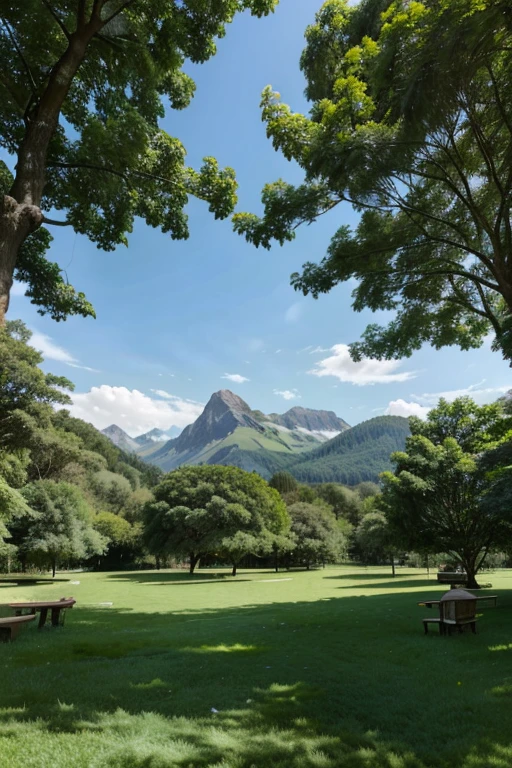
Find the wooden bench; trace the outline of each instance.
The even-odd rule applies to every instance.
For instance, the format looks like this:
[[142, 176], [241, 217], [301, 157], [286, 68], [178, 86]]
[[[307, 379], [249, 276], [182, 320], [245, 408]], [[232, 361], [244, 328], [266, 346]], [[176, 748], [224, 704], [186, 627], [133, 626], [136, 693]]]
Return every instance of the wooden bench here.
[[71, 597], [67, 598], [62, 598], [58, 601], [38, 601], [30, 602], [10, 603], [9, 607], [15, 610], [16, 616], [23, 617], [27, 615], [35, 616], [38, 611], [40, 615], [38, 626], [39, 629], [45, 626], [48, 616], [48, 612], [51, 611], [51, 623], [54, 627], [63, 625], [65, 616], [66, 609], [71, 609], [76, 601]]
[[22, 625], [27, 623], [35, 619], [35, 614], [30, 615], [0, 618], [0, 642], [6, 642], [13, 641], [17, 636]]
[[467, 573], [447, 572], [437, 572], [437, 581], [440, 583], [447, 583], [451, 585], [465, 585], [467, 582]]
[[423, 619], [424, 633], [428, 635], [428, 624], [436, 624], [439, 628], [439, 634], [445, 634], [445, 628], [442, 621], [440, 617], [438, 618], [427, 618]]

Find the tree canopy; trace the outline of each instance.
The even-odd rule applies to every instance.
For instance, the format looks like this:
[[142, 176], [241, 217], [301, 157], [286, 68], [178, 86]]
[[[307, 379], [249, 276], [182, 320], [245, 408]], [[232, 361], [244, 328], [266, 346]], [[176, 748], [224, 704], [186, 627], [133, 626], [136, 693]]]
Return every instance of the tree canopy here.
[[[69, 314], [95, 314], [85, 297], [66, 283], [57, 265], [47, 261], [44, 256], [52, 238], [46, 226], [69, 225], [107, 251], [126, 241], [136, 216], [178, 240], [189, 236], [185, 209], [189, 195], [205, 201], [216, 219], [230, 215], [236, 202], [236, 181], [232, 168], [220, 169], [215, 158], [207, 156], [198, 171], [185, 164], [186, 151], [180, 140], [166, 133], [159, 125], [166, 103], [173, 109], [185, 109], [194, 95], [195, 83], [184, 70], [186, 62], [203, 63], [216, 53], [216, 45], [237, 12], [247, 10], [259, 17], [272, 11], [278, 0], [81, 0], [72, 4], [67, 0], [3, 2], [0, 19], [0, 144], [13, 159], [13, 174], [2, 160], [0, 168], [0, 324], [7, 309], [13, 276], [29, 283], [28, 294], [39, 308], [59, 321]], [[53, 211], [65, 213], [55, 220]]]
[[[383, 473], [383, 501], [388, 519], [398, 541], [417, 551], [444, 552], [453, 554], [463, 565], [468, 575], [468, 587], [478, 586], [475, 577], [490, 550], [510, 538], [512, 519], [512, 506], [506, 503], [496, 504], [492, 502], [504, 478], [506, 486], [510, 481], [510, 471], [502, 475], [500, 469], [510, 458], [510, 438], [511, 418], [505, 416], [501, 406], [478, 406], [467, 398], [461, 398], [450, 404], [441, 399], [439, 406], [429, 412], [426, 422], [416, 418], [410, 418], [412, 435], [407, 439], [405, 451], [395, 453], [392, 458], [396, 465], [395, 473]], [[506, 457], [494, 454], [500, 446], [508, 446]], [[491, 449], [492, 459], [485, 463], [485, 448]], [[493, 481], [492, 469], [498, 470]]]
[[512, 65], [512, 18], [508, 0], [422, 0], [364, 0], [356, 5], [346, 0], [327, 0], [306, 32], [306, 46], [300, 62], [311, 107], [309, 117], [292, 111], [269, 86], [263, 93], [263, 118], [274, 147], [304, 170], [304, 182], [297, 187], [280, 180], [263, 188], [264, 215], [235, 214], [235, 229], [253, 243], [265, 247], [293, 239], [297, 227], [348, 203], [361, 215], [355, 231], [343, 222], [332, 238], [326, 257], [318, 264], [308, 262], [291, 279], [296, 289], [316, 296], [349, 279], [357, 280], [353, 293], [353, 309], [390, 310], [396, 313], [387, 326], [369, 325], [361, 340], [350, 345], [353, 359], [407, 357], [427, 341], [437, 348], [453, 344], [465, 349], [478, 347], [490, 331], [505, 358], [512, 361], [512, 241], [511, 210], [512, 101], [509, 84]]
[[277, 490], [272, 488], [258, 475], [235, 467], [225, 466], [205, 465], [184, 467], [168, 474], [154, 490], [155, 501], [147, 503], [144, 510], [145, 536], [149, 550], [158, 556], [169, 554], [190, 558], [191, 573], [201, 557], [207, 554], [218, 554], [227, 558], [233, 565], [234, 573], [241, 557], [248, 553], [258, 554], [271, 551], [274, 540], [289, 528], [289, 520], [286, 507]]

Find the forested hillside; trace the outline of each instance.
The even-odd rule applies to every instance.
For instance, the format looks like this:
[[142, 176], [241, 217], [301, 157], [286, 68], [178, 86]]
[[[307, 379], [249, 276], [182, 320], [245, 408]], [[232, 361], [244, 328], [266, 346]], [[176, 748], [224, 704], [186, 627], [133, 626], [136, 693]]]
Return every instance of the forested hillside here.
[[44, 373], [39, 367], [43, 357], [30, 345], [30, 333], [20, 321], [9, 322], [0, 332], [0, 570], [30, 565], [51, 566], [91, 560], [117, 566], [124, 559], [134, 560], [142, 553], [140, 539], [140, 510], [152, 497], [151, 489], [163, 474], [160, 470], [121, 450], [91, 425], [70, 415], [65, 406], [71, 402], [69, 395], [74, 385], [65, 378]]
[[300, 481], [311, 483], [334, 482], [352, 486], [364, 481], [377, 481], [380, 473], [392, 468], [390, 458], [391, 452], [404, 449], [406, 437], [410, 434], [408, 419], [395, 416], [380, 416], [362, 423], [346, 431], [302, 457], [296, 462], [288, 466], [288, 470]]

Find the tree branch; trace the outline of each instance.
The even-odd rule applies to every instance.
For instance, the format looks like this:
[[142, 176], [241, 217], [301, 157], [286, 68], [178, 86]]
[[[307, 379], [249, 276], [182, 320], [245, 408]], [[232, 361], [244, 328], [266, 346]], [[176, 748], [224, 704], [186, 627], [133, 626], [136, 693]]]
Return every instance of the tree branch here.
[[47, 0], [42, 0], [42, 2], [58, 25], [68, 40], [69, 40], [71, 36], [64, 24], [55, 11], [51, 6]]
[[2, 17], [2, 22], [5, 28], [18, 55], [22, 62], [30, 83], [32, 92], [35, 94], [37, 93], [37, 86], [36, 84], [30, 68], [18, 44], [15, 36], [6, 20]]
[[66, 220], [65, 221], [61, 221], [48, 218], [45, 216], [43, 216], [43, 224], [47, 224], [53, 226], [62, 226], [60, 227], [68, 226], [72, 226], [72, 223]]

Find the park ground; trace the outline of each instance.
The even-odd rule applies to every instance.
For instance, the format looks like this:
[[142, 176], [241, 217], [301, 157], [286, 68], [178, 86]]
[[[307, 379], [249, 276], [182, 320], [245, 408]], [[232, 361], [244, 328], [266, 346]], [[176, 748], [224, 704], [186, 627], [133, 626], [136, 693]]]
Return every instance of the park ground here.
[[234, 579], [222, 571], [198, 571], [193, 577], [177, 571], [57, 574], [60, 581], [31, 585], [0, 584], [0, 603], [28, 599], [55, 599], [73, 594], [78, 604], [67, 616], [65, 628], [39, 630], [29, 625], [14, 644], [0, 644], [0, 767], [16, 768], [320, 768], [511, 768], [512, 756], [512, 570], [484, 575], [499, 598], [497, 607], [479, 606], [478, 635], [424, 636], [421, 619], [431, 613], [416, 604], [423, 598], [436, 598], [445, 590], [423, 571], [400, 569], [394, 580], [387, 569], [331, 568], [309, 572], [243, 571]]

